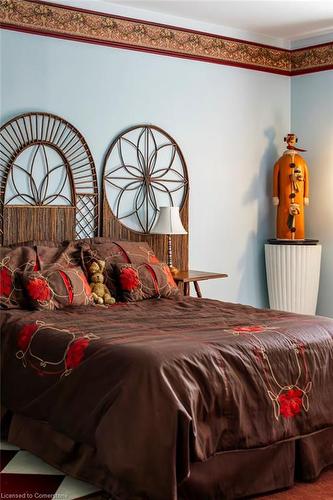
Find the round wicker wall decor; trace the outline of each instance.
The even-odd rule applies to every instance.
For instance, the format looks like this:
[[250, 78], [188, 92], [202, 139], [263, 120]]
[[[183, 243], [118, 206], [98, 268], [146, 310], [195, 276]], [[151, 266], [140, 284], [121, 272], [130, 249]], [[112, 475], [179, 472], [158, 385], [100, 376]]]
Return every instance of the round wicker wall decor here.
[[128, 129], [116, 137], [106, 154], [103, 173], [103, 186], [105, 197], [114, 216], [128, 229], [146, 234], [150, 233], [156, 220], [160, 206], [178, 206], [182, 208], [187, 197], [188, 187], [188, 175], [185, 160], [177, 143], [169, 134], [157, 126], [149, 125], [139, 125]]

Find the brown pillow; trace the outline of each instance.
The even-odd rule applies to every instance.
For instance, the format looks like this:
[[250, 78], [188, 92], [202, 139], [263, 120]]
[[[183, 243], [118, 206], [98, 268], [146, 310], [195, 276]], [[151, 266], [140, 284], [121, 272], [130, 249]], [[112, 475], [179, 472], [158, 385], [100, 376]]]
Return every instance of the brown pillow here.
[[65, 267], [63, 268], [56, 264], [41, 273], [41, 271], [23, 274], [24, 290], [30, 306], [35, 309], [44, 310], [60, 309], [66, 306], [77, 306], [91, 304], [92, 300], [90, 287], [83, 271], [79, 266]]
[[123, 241], [116, 241], [114, 242], [122, 251], [123, 255], [125, 255], [128, 262], [134, 264], [141, 264], [143, 263], [156, 264], [160, 262], [151, 247], [145, 242]]
[[0, 304], [2, 308], [10, 308], [25, 307], [25, 296], [24, 298], [21, 276], [23, 272], [30, 272], [36, 269], [37, 264], [36, 255], [34, 248], [27, 246], [20, 246], [15, 248], [7, 247], [0, 247]]
[[42, 270], [46, 269], [49, 265], [58, 265], [62, 267], [75, 266], [81, 266], [81, 245], [76, 241], [65, 241], [60, 244], [50, 244], [44, 245], [40, 244], [35, 246], [37, 255], [38, 270]]
[[128, 264], [116, 264], [115, 266], [119, 287], [124, 301], [138, 301], [144, 299], [166, 297], [177, 297], [179, 294], [179, 290], [173, 278], [169, 268], [166, 263], [152, 264], [143, 263], [138, 265]]
[[23, 244], [14, 244], [7, 247], [0, 247], [0, 304], [2, 308], [27, 307], [26, 298], [23, 291], [22, 275], [28, 272], [35, 271], [43, 271], [51, 265], [57, 265], [65, 267], [81, 264], [81, 247], [79, 243], [75, 241], [65, 241], [60, 243], [49, 241], [30, 241]]
[[146, 242], [119, 241], [114, 241], [110, 238], [100, 237], [96, 237], [88, 241], [82, 242], [81, 249], [81, 254], [84, 268], [87, 276], [90, 263], [97, 260], [104, 260], [106, 264], [104, 272], [105, 278], [105, 283], [113, 296], [117, 297], [116, 277], [114, 271], [114, 265], [120, 263], [130, 263], [135, 264], [150, 263], [152, 264], [160, 262], [151, 248]]
[[48, 266], [56, 263], [60, 265], [82, 265], [81, 252], [81, 247], [83, 242], [89, 241], [89, 239], [83, 240], [66, 240], [62, 241], [36, 240], [32, 240], [19, 244], [13, 244], [9, 246], [12, 249], [22, 246], [33, 248], [36, 253], [38, 270], [42, 270]]

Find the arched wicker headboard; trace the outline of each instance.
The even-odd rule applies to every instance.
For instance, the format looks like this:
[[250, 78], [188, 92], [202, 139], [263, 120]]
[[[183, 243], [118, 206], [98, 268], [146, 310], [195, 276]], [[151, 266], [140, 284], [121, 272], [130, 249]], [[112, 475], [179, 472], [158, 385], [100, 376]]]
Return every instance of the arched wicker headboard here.
[[3, 245], [31, 240], [47, 240], [60, 241], [66, 239], [74, 239], [94, 236], [98, 234], [98, 189], [94, 162], [88, 146], [82, 134], [72, 125], [61, 117], [49, 113], [33, 112], [16, 116], [0, 128], [0, 238]]
[[[103, 170], [102, 231], [103, 236], [135, 241], [147, 241], [152, 247], [160, 259], [166, 260], [167, 252], [167, 236], [151, 234], [151, 230], [158, 214], [159, 206], [179, 206], [181, 218], [184, 226], [188, 232], [188, 174], [186, 164], [182, 152], [174, 139], [165, 131], [155, 125], [140, 125], [130, 128], [118, 135], [109, 148], [105, 157]], [[174, 265], [180, 269], [188, 269], [188, 234], [186, 235], [175, 235], [172, 239]]]

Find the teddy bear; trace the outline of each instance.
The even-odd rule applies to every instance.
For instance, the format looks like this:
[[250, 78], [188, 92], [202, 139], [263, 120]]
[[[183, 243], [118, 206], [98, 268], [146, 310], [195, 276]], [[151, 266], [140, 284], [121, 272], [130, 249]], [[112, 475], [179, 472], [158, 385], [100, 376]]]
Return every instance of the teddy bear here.
[[88, 266], [88, 271], [90, 279], [90, 283], [89, 284], [92, 292], [92, 296], [95, 303], [100, 304], [107, 304], [107, 305], [115, 303], [115, 299], [111, 296], [110, 292], [104, 283], [104, 277], [103, 273], [105, 266], [105, 261], [98, 260], [93, 262]]

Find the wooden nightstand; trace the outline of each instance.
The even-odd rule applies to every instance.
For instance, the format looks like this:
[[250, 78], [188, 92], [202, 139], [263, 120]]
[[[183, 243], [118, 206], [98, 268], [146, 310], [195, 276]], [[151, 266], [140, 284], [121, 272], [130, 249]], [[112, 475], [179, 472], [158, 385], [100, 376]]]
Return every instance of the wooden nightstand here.
[[185, 271], [180, 270], [177, 274], [173, 276], [175, 281], [178, 285], [183, 284], [184, 295], [189, 297], [190, 293], [190, 283], [193, 282], [196, 291], [197, 297], [201, 298], [202, 294], [198, 282], [212, 279], [225, 278], [229, 276], [226, 274], [207, 272], [191, 270]]

